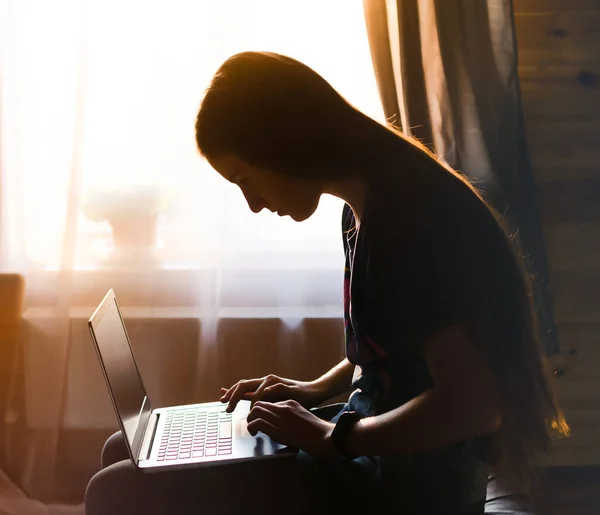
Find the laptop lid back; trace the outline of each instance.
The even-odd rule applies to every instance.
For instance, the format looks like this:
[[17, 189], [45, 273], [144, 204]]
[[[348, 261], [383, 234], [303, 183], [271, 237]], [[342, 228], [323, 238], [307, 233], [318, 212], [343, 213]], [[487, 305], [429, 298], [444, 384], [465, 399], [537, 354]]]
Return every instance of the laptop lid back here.
[[137, 464], [143, 437], [152, 409], [134, 358], [130, 342], [115, 294], [111, 288], [93, 314], [88, 323], [92, 336], [121, 430], [125, 436], [125, 440], [133, 463]]

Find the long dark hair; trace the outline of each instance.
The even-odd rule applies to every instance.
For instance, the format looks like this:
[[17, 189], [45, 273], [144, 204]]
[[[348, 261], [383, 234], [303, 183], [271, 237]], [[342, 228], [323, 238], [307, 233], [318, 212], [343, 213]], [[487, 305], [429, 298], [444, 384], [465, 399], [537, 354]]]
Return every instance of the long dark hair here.
[[285, 56], [261, 52], [245, 52], [231, 57], [218, 70], [203, 99], [196, 121], [196, 139], [199, 150], [209, 161], [231, 153], [249, 164], [298, 177], [313, 177], [327, 174], [341, 179], [368, 172], [372, 177], [400, 167], [406, 175], [429, 177], [423, 184], [444, 184], [443, 188], [432, 187], [444, 202], [453, 202], [462, 208], [453, 210], [454, 227], [468, 226], [478, 235], [473, 241], [457, 240], [450, 242], [463, 253], [478, 252], [483, 256], [478, 270], [468, 270], [477, 275], [478, 286], [460, 284], [461, 295], [480, 333], [479, 346], [489, 365], [501, 396], [503, 421], [496, 440], [501, 453], [500, 463], [519, 479], [531, 478], [535, 456], [549, 449], [551, 427], [565, 429], [566, 425], [559, 414], [543, 367], [529, 277], [525, 268], [517, 239], [509, 235], [502, 219], [468, 180], [439, 160], [419, 142], [407, 137], [395, 128], [381, 125], [354, 108], [318, 74], [304, 64]]

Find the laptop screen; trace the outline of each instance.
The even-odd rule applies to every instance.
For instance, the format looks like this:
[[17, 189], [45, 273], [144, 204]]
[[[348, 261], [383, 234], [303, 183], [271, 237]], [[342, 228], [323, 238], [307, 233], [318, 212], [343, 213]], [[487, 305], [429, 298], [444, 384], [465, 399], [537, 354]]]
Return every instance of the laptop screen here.
[[145, 415], [150, 409], [149, 402], [134, 359], [124, 325], [112, 290], [106, 297], [91, 321], [99, 354], [101, 359], [116, 410], [120, 419], [127, 441], [135, 459], [142, 435], [135, 435], [140, 422], [140, 416], [143, 410]]

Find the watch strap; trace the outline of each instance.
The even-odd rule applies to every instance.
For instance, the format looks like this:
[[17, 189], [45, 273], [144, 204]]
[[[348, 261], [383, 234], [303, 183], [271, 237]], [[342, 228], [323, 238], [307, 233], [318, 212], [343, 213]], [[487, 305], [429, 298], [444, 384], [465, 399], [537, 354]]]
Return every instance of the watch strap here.
[[345, 444], [348, 437], [355, 425], [359, 422], [360, 418], [354, 411], [346, 411], [340, 415], [331, 435], [332, 442], [335, 449], [339, 454], [348, 458], [353, 459], [358, 457], [347, 452]]

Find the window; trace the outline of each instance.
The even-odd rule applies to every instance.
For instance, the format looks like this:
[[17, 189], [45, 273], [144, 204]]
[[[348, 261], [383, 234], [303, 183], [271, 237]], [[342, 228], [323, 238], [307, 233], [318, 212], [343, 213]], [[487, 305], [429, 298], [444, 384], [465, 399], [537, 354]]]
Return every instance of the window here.
[[[340, 269], [340, 200], [325, 196], [313, 218], [299, 225], [270, 213], [252, 214], [236, 187], [221, 179], [199, 156], [195, 146], [193, 124], [202, 95], [216, 69], [229, 55], [246, 49], [269, 50], [293, 56], [317, 70], [353, 104], [376, 119], [383, 119], [369, 52], [361, 0], [251, 1], [55, 0], [51, 2], [4, 2], [1, 15], [2, 71], [2, 183], [4, 259], [6, 266], [43, 270], [65, 269], [90, 270], [121, 265], [111, 225], [102, 217], [108, 207], [97, 202], [158, 213], [155, 244], [147, 262], [162, 268], [197, 269], [216, 267]], [[130, 265], [150, 251], [142, 244], [125, 246]], [[146, 228], [128, 228], [139, 239]]]

